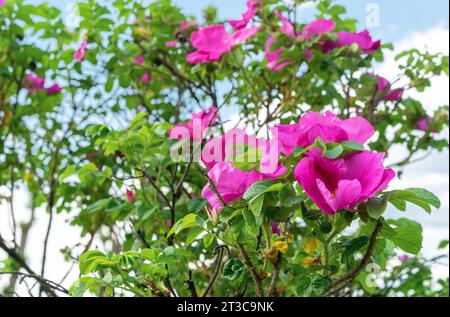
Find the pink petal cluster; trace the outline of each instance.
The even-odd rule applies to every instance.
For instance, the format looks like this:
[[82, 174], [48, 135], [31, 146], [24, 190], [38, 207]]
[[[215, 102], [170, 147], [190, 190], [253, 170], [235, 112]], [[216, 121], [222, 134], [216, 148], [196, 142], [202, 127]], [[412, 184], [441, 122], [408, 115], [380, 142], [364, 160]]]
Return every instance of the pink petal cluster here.
[[337, 32], [338, 40], [336, 41], [327, 41], [323, 43], [322, 50], [325, 53], [333, 51], [334, 49], [346, 46], [350, 46], [354, 44], [357, 44], [361, 50], [368, 54], [372, 54], [378, 50], [381, 44], [380, 40], [374, 41], [367, 30], [363, 31], [358, 33], [350, 32]]
[[278, 222], [272, 221], [271, 225], [272, 231], [272, 232], [278, 236], [280, 236], [281, 235], [281, 231], [280, 231]]
[[27, 73], [26, 75], [25, 82], [25, 86], [30, 94], [40, 90], [46, 90], [46, 94], [49, 95], [55, 94], [60, 92], [62, 89], [59, 84], [56, 83], [51, 86], [47, 88], [45, 88], [45, 78], [32, 73]]
[[127, 189], [126, 194], [128, 200], [132, 203], [133, 203], [137, 200], [136, 199], [135, 195], [133, 191], [129, 189]]
[[0, 0], [0, 8], [4, 6], [5, 2], [5, 0]]
[[87, 39], [84, 39], [81, 44], [81, 45], [74, 53], [74, 60], [78, 62], [84, 61], [86, 57], [87, 51], [87, 43], [88, 45]]
[[141, 55], [134, 57], [133, 61], [138, 64], [143, 64], [144, 62], [144, 57]]
[[324, 115], [314, 112], [309, 112], [301, 117], [298, 124], [282, 125], [277, 125], [271, 130], [277, 130], [278, 134], [279, 144], [281, 151], [284, 155], [289, 156], [294, 151], [296, 147], [307, 147], [313, 144], [319, 136], [325, 142], [334, 142], [353, 141], [363, 144], [374, 134], [374, 127], [365, 119], [361, 117], [354, 117], [344, 120], [341, 119], [333, 113], [328, 111]]
[[265, 55], [267, 62], [267, 66], [269, 70], [274, 71], [278, 71], [291, 64], [291, 62], [286, 58], [280, 58], [280, 56], [283, 52], [283, 49], [277, 49], [271, 52], [271, 48], [275, 40], [275, 38], [274, 34], [271, 34], [271, 35], [265, 44]]
[[230, 52], [233, 46], [243, 43], [249, 38], [255, 35], [259, 29], [258, 27], [243, 28], [229, 35], [223, 25], [212, 25], [210, 26], [206, 26], [192, 33], [191, 38], [191, 43], [193, 47], [197, 49], [197, 50], [189, 54], [186, 58], [187, 61], [192, 64], [197, 64], [218, 61], [224, 53]]
[[296, 34], [294, 26], [290, 21], [277, 10], [274, 11], [274, 12], [280, 19], [282, 23], [282, 32], [286, 34], [287, 36], [294, 37], [296, 36]]
[[198, 26], [196, 21], [182, 21], [181, 23], [180, 21], [181, 27], [181, 31], [185, 31], [191, 27], [198, 27]]
[[151, 74], [147, 71], [139, 78], [141, 79], [139, 79], [141, 83], [146, 84], [150, 82], [151, 80]]
[[389, 101], [397, 101], [401, 99], [403, 94], [404, 90], [400, 88], [391, 90], [391, 85], [387, 79], [381, 76], [377, 76], [377, 90], [382, 93], [383, 97], [384, 100]]
[[[208, 175], [226, 204], [229, 204], [234, 201], [243, 197], [243, 196], [246, 191], [253, 183], [264, 180], [266, 177], [262, 174], [254, 170], [250, 172], [242, 171], [228, 162], [216, 163], [213, 168], [208, 173]], [[223, 207], [222, 202], [208, 183], [202, 190], [201, 198], [207, 199], [211, 207], [210, 212], [213, 219], [216, 219], [218, 213], [220, 213]]]
[[[434, 119], [433, 117], [427, 116], [424, 118], [420, 119], [416, 121], [416, 124], [419, 130], [426, 132], [430, 130], [430, 126], [432, 123]], [[431, 129], [431, 132], [437, 132], [437, 130], [435, 129]]]
[[179, 42], [177, 41], [169, 41], [165, 43], [165, 46], [170, 48], [175, 47], [177, 46]]
[[320, 35], [329, 33], [333, 31], [336, 25], [334, 21], [326, 19], [318, 19], [316, 20], [311, 22], [307, 24], [299, 35], [299, 39], [305, 40], [309, 40], [314, 36], [320, 36]]
[[376, 153], [368, 151], [358, 152], [350, 154], [342, 158], [335, 159], [331, 159], [323, 157], [321, 148], [311, 148], [295, 168], [294, 175], [296, 179], [311, 199], [321, 210], [327, 214], [332, 215], [341, 210], [353, 210], [357, 204], [361, 203], [374, 196], [387, 187], [388, 183], [395, 177], [395, 172], [391, 169], [385, 169], [382, 162], [384, 157], [384, 153]]
[[246, 133], [245, 130], [239, 129], [233, 129], [221, 136], [213, 138], [206, 143], [201, 154], [201, 159], [206, 168], [210, 170], [219, 162], [232, 162], [236, 161], [236, 158], [241, 156], [247, 151], [253, 149], [258, 149], [260, 156], [260, 165], [259, 169], [262, 174], [269, 178], [276, 178], [286, 172], [286, 170], [282, 164], [278, 162], [279, 151], [276, 142], [261, 138], [257, 138]]
[[47, 95], [51, 95], [61, 92], [62, 89], [59, 84], [56, 83], [54, 84], [48, 88], [46, 89], [46, 93]]
[[25, 82], [25, 86], [26, 86], [29, 93], [33, 93], [37, 91], [37, 90], [41, 90], [44, 89], [45, 85], [45, 78], [44, 78], [32, 73], [27, 73], [29, 74], [26, 74]]
[[259, 2], [259, 0], [247, 0], [247, 10], [243, 15], [242, 13], [241, 19], [237, 20], [230, 20], [228, 21], [231, 26], [236, 30], [239, 30], [246, 27], [249, 23], [254, 17], [256, 15], [257, 11], [256, 7]]
[[218, 119], [218, 112], [216, 107], [212, 105], [208, 110], [204, 109], [197, 113], [194, 113], [191, 118], [188, 122], [176, 125], [171, 129], [169, 131], [169, 138], [173, 139], [176, 138], [182, 140], [188, 137], [191, 140], [196, 141], [200, 141], [203, 139], [208, 128], [216, 123]]

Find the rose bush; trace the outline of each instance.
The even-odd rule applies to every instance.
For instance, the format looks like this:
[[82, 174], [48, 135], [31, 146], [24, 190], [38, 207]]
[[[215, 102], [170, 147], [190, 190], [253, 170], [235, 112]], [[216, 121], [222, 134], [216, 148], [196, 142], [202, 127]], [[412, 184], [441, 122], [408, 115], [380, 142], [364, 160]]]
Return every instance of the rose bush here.
[[[100, 296], [299, 296], [381, 295], [380, 291], [366, 283], [368, 262], [388, 271], [397, 250], [417, 256], [422, 248], [422, 225], [407, 218], [386, 219], [386, 209], [405, 211], [412, 203], [429, 213], [440, 206], [439, 198], [425, 189], [391, 190], [388, 183], [423, 151], [448, 149], [448, 140], [439, 133], [448, 127], [448, 105], [429, 114], [411, 92], [422, 91], [431, 86], [431, 78], [448, 73], [448, 56], [413, 50], [398, 54], [400, 80], [389, 80], [373, 72], [373, 67], [392, 46], [372, 37], [368, 30], [358, 30], [356, 21], [345, 16], [345, 8], [329, 0], [315, 1], [317, 18], [303, 25], [295, 20], [299, 5], [310, 1], [249, 0], [241, 18], [223, 22], [212, 7], [204, 9], [202, 22], [184, 14], [168, 0], [154, 1], [148, 5], [132, 0], [78, 2], [79, 24], [71, 28], [65, 26], [59, 11], [46, 5], [28, 5], [19, 0], [0, 1], [0, 186], [6, 188], [8, 205], [14, 223], [11, 237], [1, 231], [0, 248], [8, 255], [0, 271], [11, 274], [4, 293], [10, 295], [19, 287], [17, 277], [25, 272], [39, 283], [39, 294], [81, 296], [87, 292]], [[53, 220], [63, 212], [71, 217], [70, 225], [81, 229], [80, 244], [61, 250], [68, 261], [76, 262], [81, 276], [67, 288], [45, 279], [48, 239], [58, 239], [52, 234]], [[30, 267], [26, 259], [29, 229], [34, 225], [37, 211], [44, 209], [48, 216], [40, 268]], [[30, 202], [29, 221], [19, 224], [14, 219], [14, 198], [19, 187], [25, 189]], [[405, 158], [387, 167], [384, 160], [395, 144], [404, 146]], [[381, 294], [392, 296], [409, 293], [403, 284], [398, 290]], [[395, 283], [397, 269], [385, 283]]]

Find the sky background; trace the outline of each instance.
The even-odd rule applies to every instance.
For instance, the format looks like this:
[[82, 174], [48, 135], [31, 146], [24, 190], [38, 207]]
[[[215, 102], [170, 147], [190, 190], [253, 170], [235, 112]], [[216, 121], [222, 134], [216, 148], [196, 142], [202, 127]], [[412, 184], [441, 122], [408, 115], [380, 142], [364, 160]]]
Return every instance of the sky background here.
[[[384, 63], [376, 67], [379, 74], [390, 79], [396, 76], [397, 70], [394, 55], [403, 50], [415, 47], [435, 52], [449, 53], [449, 2], [445, 0], [424, 1], [420, 0], [380, 0], [376, 1], [360, 0], [335, 0], [347, 8], [348, 16], [359, 20], [361, 29], [368, 28], [375, 38], [381, 38], [383, 42], [392, 42], [397, 50], [387, 55]], [[393, 217], [407, 216], [419, 221], [423, 226], [424, 243], [423, 254], [430, 256], [436, 255], [438, 242], [449, 237], [449, 155], [447, 150], [443, 153], [435, 153], [423, 161], [411, 165], [404, 169], [402, 179], [397, 179], [391, 184], [391, 188], [424, 187], [436, 193], [442, 201], [442, 208], [429, 215], [423, 211], [410, 206], [406, 215], [398, 211], [389, 212], [388, 216]], [[48, 278], [59, 281], [67, 269], [67, 265], [60, 265], [63, 260], [59, 250], [68, 245], [73, 245], [79, 242], [79, 230], [68, 225], [69, 216], [58, 216], [49, 246], [49, 257]], [[188, 14], [196, 17], [201, 21], [201, 9], [208, 5], [214, 5], [218, 10], [219, 17], [223, 19], [238, 18], [245, 10], [245, 0], [172, 0]], [[433, 87], [424, 93], [413, 96], [420, 99], [430, 111], [444, 104], [449, 104], [449, 82], [447, 76], [433, 80]], [[41, 241], [48, 217], [42, 210], [31, 232], [32, 237], [28, 252], [31, 267], [39, 268]], [[368, 15], [367, 9], [374, 5], [379, 9], [380, 23], [378, 27], [368, 27], [364, 24]], [[300, 22], [306, 22], [312, 19], [314, 12], [310, 6], [301, 7]], [[399, 161], [406, 153], [402, 147], [398, 145], [390, 155], [389, 161]], [[47, 3], [58, 7], [64, 11], [74, 0], [48, 0]], [[435, 267], [434, 271], [437, 276], [445, 277], [449, 275], [448, 265]], [[76, 279], [78, 274], [75, 269], [64, 284], [68, 286]], [[18, 210], [25, 209], [27, 205], [25, 199], [17, 199]], [[0, 221], [0, 231], [5, 233], [8, 229], [6, 221]], [[0, 205], [0, 216], [2, 220], [8, 208], [4, 205]], [[39, 0], [29, 0], [30, 3], [44, 2]], [[448, 130], [443, 134], [448, 138]], [[448, 247], [444, 252], [448, 254]]]

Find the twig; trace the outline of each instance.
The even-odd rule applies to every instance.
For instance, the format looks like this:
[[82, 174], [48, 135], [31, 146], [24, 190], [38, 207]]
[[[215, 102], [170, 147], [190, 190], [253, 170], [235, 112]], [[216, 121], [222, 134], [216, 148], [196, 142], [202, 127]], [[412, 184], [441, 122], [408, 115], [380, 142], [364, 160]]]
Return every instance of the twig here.
[[237, 246], [243, 259], [245, 264], [249, 270], [252, 276], [255, 283], [255, 292], [257, 297], [262, 297], [264, 296], [262, 284], [262, 281], [256, 269], [251, 260], [249, 255], [244, 246], [240, 243], [238, 243]]
[[231, 253], [228, 247], [224, 245], [220, 245], [215, 248], [214, 253], [216, 254], [217, 252], [217, 258], [214, 273], [202, 297], [206, 297], [209, 293], [214, 285], [220, 272], [223, 258], [223, 250], [226, 249], [229, 257]]
[[190, 292], [192, 297], [198, 297], [197, 291], [196, 290], [194, 280], [193, 282], [192, 272], [193, 271], [189, 270], [189, 278], [183, 282], [185, 282], [185, 284], [187, 284], [189, 292]]
[[358, 265], [352, 270], [347, 274], [342, 277], [333, 283], [328, 289], [324, 296], [329, 296], [335, 288], [341, 284], [354, 279], [365, 267], [368, 263], [371, 257], [374, 248], [376, 243], [376, 239], [378, 235], [382, 228], [383, 222], [379, 219], [376, 224], [376, 226], [370, 238], [369, 244], [366, 252], [364, 256]]

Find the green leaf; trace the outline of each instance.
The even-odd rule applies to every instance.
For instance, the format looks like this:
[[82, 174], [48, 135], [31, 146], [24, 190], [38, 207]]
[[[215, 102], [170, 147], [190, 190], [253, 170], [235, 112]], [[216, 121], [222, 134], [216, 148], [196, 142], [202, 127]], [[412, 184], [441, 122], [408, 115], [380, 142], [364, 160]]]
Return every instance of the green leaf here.
[[257, 182], [250, 186], [245, 193], [244, 192], [243, 198], [248, 201], [254, 198], [255, 197], [260, 195], [264, 193], [270, 189], [273, 184], [274, 186], [274, 184], [272, 180], [266, 180], [258, 182]]
[[369, 241], [369, 238], [366, 236], [360, 236], [348, 241], [345, 241], [342, 243], [345, 248], [345, 253], [348, 254], [352, 254], [358, 251], [367, 245]]
[[203, 237], [203, 241], [205, 248], [207, 248], [214, 242], [215, 238], [214, 234], [209, 233], [207, 234]]
[[387, 221], [390, 225], [394, 225], [395, 236], [388, 237], [395, 245], [404, 251], [413, 254], [418, 254], [422, 247], [422, 243], [423, 239], [422, 234], [422, 226], [418, 223], [414, 221], [405, 218], [401, 218], [397, 220], [391, 220]]
[[244, 269], [244, 265], [239, 259], [235, 258], [230, 258], [224, 265], [223, 274], [224, 278], [225, 278], [231, 281], [237, 279], [240, 275]]
[[242, 214], [248, 226], [252, 227], [256, 227], [256, 223], [255, 216], [253, 212], [247, 209], [243, 209]]
[[327, 146], [327, 150], [325, 151], [323, 156], [327, 158], [334, 159], [338, 158], [344, 151], [344, 147], [343, 146], [339, 144], [332, 144], [330, 149], [330, 143], [328, 143]]
[[346, 151], [362, 151], [364, 150], [364, 146], [361, 144], [356, 142], [350, 141], [344, 141], [340, 143], [343, 146]]
[[[396, 190], [388, 193], [389, 201], [400, 210], [404, 211], [406, 208], [404, 201], [409, 202], [416, 205], [420, 207], [430, 214], [432, 206], [439, 209], [441, 205], [439, 198], [432, 193], [424, 189], [418, 188], [410, 188], [405, 190]], [[400, 202], [403, 201], [403, 203]]]
[[261, 214], [262, 209], [264, 202], [264, 195], [260, 195], [256, 197], [249, 202], [249, 206], [255, 217], [259, 217]]
[[186, 244], [189, 246], [192, 242], [196, 240], [197, 238], [204, 230], [202, 227], [195, 227], [190, 229], [186, 239]]
[[368, 215], [374, 219], [377, 219], [386, 211], [387, 207], [387, 200], [383, 198], [379, 197], [373, 197], [366, 202], [366, 209], [368, 213]]

